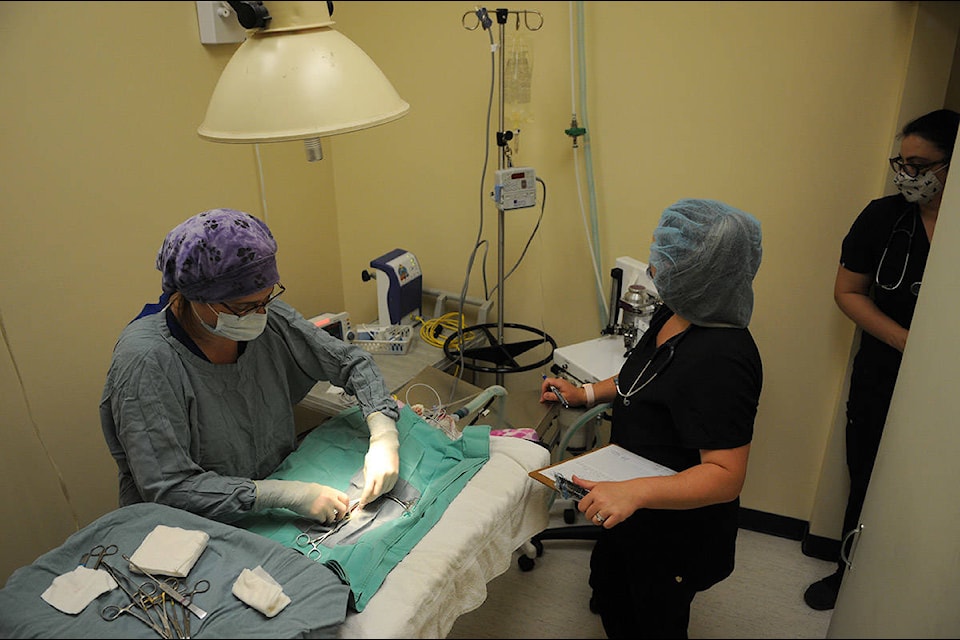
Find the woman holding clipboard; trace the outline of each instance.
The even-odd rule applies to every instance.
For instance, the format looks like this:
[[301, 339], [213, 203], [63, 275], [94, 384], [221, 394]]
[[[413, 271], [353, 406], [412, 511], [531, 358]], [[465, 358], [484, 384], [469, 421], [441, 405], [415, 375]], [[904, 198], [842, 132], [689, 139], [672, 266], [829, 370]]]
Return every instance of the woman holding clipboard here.
[[557, 402], [556, 387], [571, 406], [591, 407], [599, 402], [613, 402], [611, 442], [678, 472], [673, 475], [607, 482], [573, 476], [572, 481], [587, 491], [577, 506], [591, 522], [603, 528], [591, 556], [591, 609], [600, 614], [608, 638], [686, 638], [693, 596], [731, 575], [734, 566], [739, 504], [762, 384], [762, 362], [748, 325], [753, 311], [752, 283], [762, 259], [760, 222], [751, 215], [716, 200], [684, 199], [665, 209], [653, 234], [649, 263], [651, 276], [663, 303], [650, 320], [650, 326], [615, 377], [579, 387], [562, 378], [548, 378], [542, 382], [541, 402]]

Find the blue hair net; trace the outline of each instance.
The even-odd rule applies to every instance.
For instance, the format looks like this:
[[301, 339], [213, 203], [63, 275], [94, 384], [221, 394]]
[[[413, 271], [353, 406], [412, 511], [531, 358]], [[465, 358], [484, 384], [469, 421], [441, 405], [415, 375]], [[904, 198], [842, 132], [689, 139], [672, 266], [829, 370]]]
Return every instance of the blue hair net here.
[[663, 211], [651, 248], [650, 263], [655, 270], [653, 281], [664, 304], [677, 314], [700, 326], [747, 327], [753, 311], [752, 282], [761, 262], [761, 225], [755, 217], [719, 201], [700, 199], [683, 199]]

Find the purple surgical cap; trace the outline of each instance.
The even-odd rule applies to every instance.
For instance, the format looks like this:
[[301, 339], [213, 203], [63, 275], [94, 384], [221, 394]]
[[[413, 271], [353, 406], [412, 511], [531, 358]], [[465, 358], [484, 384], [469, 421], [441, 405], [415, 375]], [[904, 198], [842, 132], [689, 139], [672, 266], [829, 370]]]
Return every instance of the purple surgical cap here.
[[223, 208], [204, 211], [186, 220], [168, 233], [157, 256], [156, 265], [162, 274], [162, 288], [165, 293], [180, 292], [187, 300], [211, 303], [227, 301], [251, 295], [274, 285], [280, 281], [275, 258], [277, 244], [266, 224], [252, 215], [236, 210]]

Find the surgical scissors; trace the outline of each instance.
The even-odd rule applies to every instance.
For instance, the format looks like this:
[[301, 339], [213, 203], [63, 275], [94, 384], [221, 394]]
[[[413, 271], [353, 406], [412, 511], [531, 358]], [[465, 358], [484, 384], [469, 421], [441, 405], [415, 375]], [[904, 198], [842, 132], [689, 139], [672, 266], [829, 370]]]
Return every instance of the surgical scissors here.
[[192, 601], [194, 595], [207, 592], [210, 587], [209, 581], [205, 579], [201, 579], [196, 582], [191, 589], [188, 589], [182, 592], [186, 599]]
[[[185, 598], [182, 604], [185, 609], [193, 602], [193, 597], [198, 593], [203, 593], [209, 590], [210, 584], [206, 579], [201, 579], [194, 584], [193, 588], [186, 591], [184, 593]], [[191, 637], [189, 612], [185, 612], [185, 638], [189, 638]]]
[[182, 595], [183, 599], [180, 604], [183, 617], [183, 624], [181, 628], [176, 611], [176, 602], [171, 598], [171, 610], [170, 615], [171, 621], [180, 638], [191, 638], [191, 632], [190, 613], [187, 608], [196, 594], [206, 592], [210, 589], [210, 584], [208, 580], [202, 579], [196, 582], [192, 588], [187, 588], [187, 584], [174, 577], [168, 577], [163, 581]]
[[116, 544], [112, 544], [105, 546], [101, 544], [96, 546], [89, 552], [82, 556], [80, 563], [84, 566], [92, 559], [96, 556], [96, 562], [93, 569], [99, 569], [105, 558], [114, 555], [118, 552], [118, 548]]

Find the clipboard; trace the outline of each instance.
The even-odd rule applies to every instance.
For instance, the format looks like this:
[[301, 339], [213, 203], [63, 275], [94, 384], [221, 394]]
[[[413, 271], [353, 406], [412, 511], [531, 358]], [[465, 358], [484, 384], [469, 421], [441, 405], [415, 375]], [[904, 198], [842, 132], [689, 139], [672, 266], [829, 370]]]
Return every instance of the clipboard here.
[[615, 444], [608, 444], [572, 458], [529, 472], [529, 476], [561, 494], [569, 490], [568, 486], [573, 475], [594, 481], [620, 481], [643, 477], [675, 475], [676, 471], [625, 449]]

